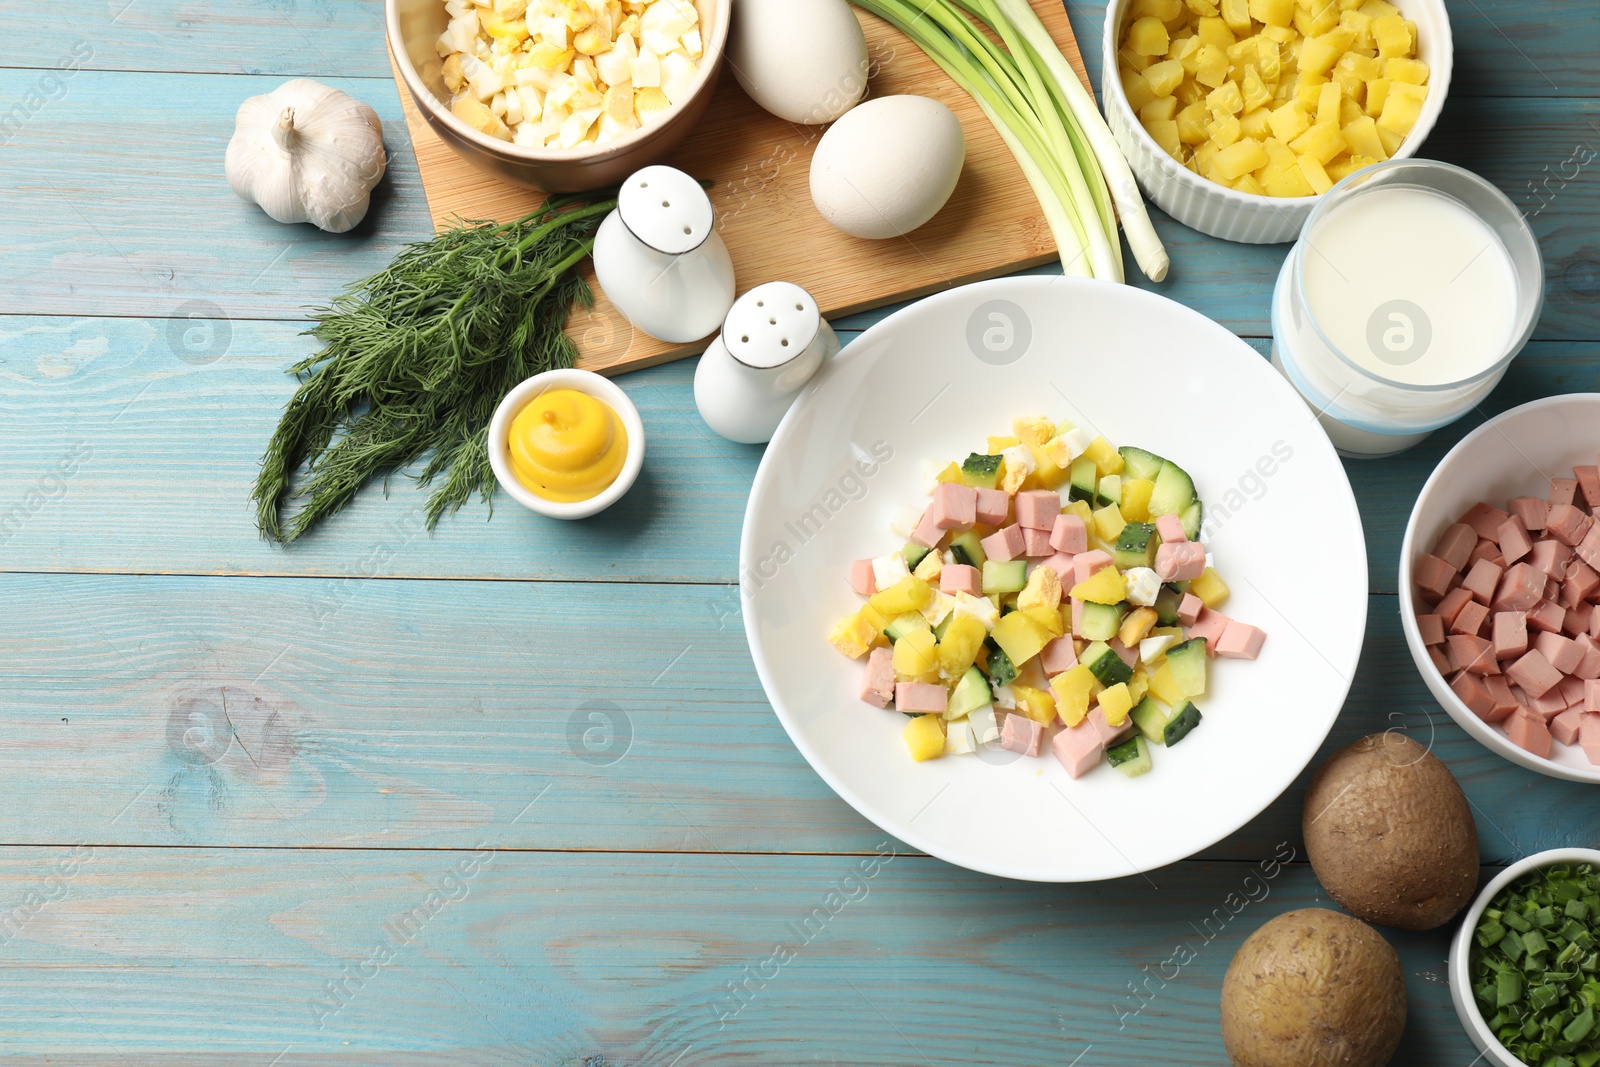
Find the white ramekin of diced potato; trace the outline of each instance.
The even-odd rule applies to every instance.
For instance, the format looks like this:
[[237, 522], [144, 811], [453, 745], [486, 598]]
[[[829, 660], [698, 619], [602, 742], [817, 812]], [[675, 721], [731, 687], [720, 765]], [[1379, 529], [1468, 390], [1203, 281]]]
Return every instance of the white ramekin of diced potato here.
[[1147, 195], [1173, 218], [1195, 230], [1229, 241], [1266, 244], [1295, 240], [1320, 195], [1341, 179], [1374, 162], [1413, 156], [1434, 126], [1447, 94], [1452, 71], [1453, 39], [1444, 0], [1113, 0], [1106, 13], [1102, 94], [1108, 123]]
[[550, 192], [577, 192], [617, 184], [634, 171], [661, 160], [692, 128], [711, 101], [729, 28], [731, 0], [386, 0], [387, 37], [395, 64], [422, 117], [450, 148], [480, 167], [508, 180]]

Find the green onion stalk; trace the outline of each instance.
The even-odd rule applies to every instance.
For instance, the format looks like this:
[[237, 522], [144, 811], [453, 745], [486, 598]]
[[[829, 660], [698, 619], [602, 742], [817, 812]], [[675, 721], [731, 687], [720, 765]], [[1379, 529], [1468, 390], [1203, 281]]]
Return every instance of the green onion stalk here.
[[[1124, 266], [1116, 228], [1119, 217], [1138, 266], [1155, 282], [1165, 279], [1171, 262], [1149, 219], [1131, 171], [1094, 102], [1027, 0], [853, 0], [857, 5], [900, 29], [977, 102], [1017, 161], [1038, 200], [1059, 250], [1064, 274], [1124, 281]], [[983, 30], [991, 30], [1001, 41], [997, 44]]]

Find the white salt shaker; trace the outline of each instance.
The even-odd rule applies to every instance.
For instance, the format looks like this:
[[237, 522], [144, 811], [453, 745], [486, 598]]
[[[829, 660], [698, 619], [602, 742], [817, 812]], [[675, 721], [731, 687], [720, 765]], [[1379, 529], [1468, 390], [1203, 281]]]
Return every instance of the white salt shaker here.
[[768, 442], [795, 398], [827, 360], [839, 351], [839, 342], [830, 325], [823, 319], [814, 299], [803, 288], [788, 282], [768, 282], [745, 293], [728, 312], [721, 334], [701, 357], [694, 380], [697, 409], [709, 427], [723, 437], [743, 444]]
[[664, 341], [684, 344], [713, 334], [733, 304], [735, 292], [733, 264], [723, 239], [714, 230], [714, 210], [702, 186], [687, 173], [657, 164], [633, 173], [620, 188], [617, 207], [604, 219], [596, 234], [593, 257], [597, 280], [610, 300], [635, 328]]

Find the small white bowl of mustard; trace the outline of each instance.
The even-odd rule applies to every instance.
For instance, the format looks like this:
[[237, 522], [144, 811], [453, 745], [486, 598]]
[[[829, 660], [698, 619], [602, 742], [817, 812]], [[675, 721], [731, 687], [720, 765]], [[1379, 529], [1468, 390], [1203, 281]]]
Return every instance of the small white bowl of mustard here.
[[646, 452], [644, 426], [635, 406], [624, 391], [608, 379], [586, 370], [554, 370], [533, 376], [512, 389], [500, 403], [489, 425], [488, 454], [499, 485], [517, 502], [539, 514], [565, 520], [588, 518], [610, 506], [634, 485]]

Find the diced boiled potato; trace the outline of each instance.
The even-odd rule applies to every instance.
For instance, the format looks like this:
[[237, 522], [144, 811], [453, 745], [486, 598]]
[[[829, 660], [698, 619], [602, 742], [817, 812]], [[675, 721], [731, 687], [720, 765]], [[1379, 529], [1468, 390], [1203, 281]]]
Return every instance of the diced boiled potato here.
[[1371, 25], [1371, 31], [1378, 50], [1379, 59], [1387, 59], [1404, 57], [1411, 53], [1414, 44], [1410, 30], [1404, 19], [1397, 15], [1374, 18]]
[[1232, 187], [1237, 191], [1251, 195], [1263, 196], [1267, 195], [1263, 186], [1257, 181], [1253, 175], [1246, 174], [1233, 183]]
[[1256, 38], [1256, 51], [1258, 72], [1265, 83], [1273, 84], [1280, 78], [1282, 71], [1280, 45], [1263, 34]]
[[1207, 87], [1192, 79], [1185, 79], [1179, 86], [1173, 95], [1178, 99], [1180, 107], [1186, 107], [1197, 103], [1203, 104], [1208, 92]]
[[1388, 159], [1388, 155], [1379, 139], [1376, 121], [1366, 115], [1345, 125], [1342, 131], [1351, 154], [1368, 156], [1378, 160]]
[[1269, 138], [1263, 143], [1269, 158], [1268, 164], [1257, 171], [1255, 177], [1265, 186], [1286, 171], [1297, 168], [1298, 157], [1284, 142], [1276, 138]]
[[1290, 143], [1290, 147], [1299, 155], [1311, 155], [1321, 164], [1329, 163], [1347, 149], [1341, 130], [1335, 125], [1314, 125], [1305, 133]]
[[1208, 44], [1203, 46], [1196, 52], [1196, 68], [1193, 75], [1199, 83], [1213, 89], [1223, 84], [1228, 78], [1230, 66], [1225, 50], [1213, 45]]
[[1341, 12], [1339, 26], [1351, 30], [1355, 35], [1352, 48], [1375, 48], [1371, 28], [1372, 17], [1358, 10], [1345, 10]]
[[1183, 78], [1185, 73], [1182, 64], [1177, 61], [1168, 60], [1152, 65], [1143, 72], [1143, 76], [1148, 83], [1154, 97], [1171, 95]]
[[1302, 155], [1297, 158], [1299, 168], [1314, 192], [1320, 194], [1328, 191], [1333, 184], [1322, 163], [1311, 155]]
[[1362, 55], [1355, 52], [1347, 52], [1336, 65], [1337, 69], [1348, 70], [1365, 83], [1384, 76], [1382, 62], [1376, 58]]
[[1096, 680], [1089, 667], [1079, 664], [1051, 680], [1050, 687], [1055, 701], [1057, 714], [1068, 727], [1077, 726], [1087, 715], [1090, 699]]
[[1210, 0], [1185, 0], [1186, 7], [1195, 15], [1205, 17], [1216, 16], [1219, 12], [1217, 5]]
[[1222, 18], [1230, 30], [1238, 34], [1248, 34], [1253, 29], [1248, 0], [1221, 0], [1220, 7]]
[[1222, 150], [1208, 140], [1194, 149], [1192, 169], [1203, 176], [1208, 176], [1217, 154]]
[[919, 762], [944, 756], [945, 740], [943, 716], [935, 714], [927, 714], [911, 719], [904, 728], [902, 735], [912, 759]]
[[[1343, 60], [1330, 75], [1345, 97], [1358, 103], [1364, 102], [1366, 87], [1366, 80], [1344, 65]], [[1347, 57], [1352, 54], [1347, 52]]]
[[1302, 197], [1314, 195], [1314, 191], [1298, 165], [1287, 169], [1264, 185], [1269, 196], [1280, 197]]
[[1240, 119], [1242, 136], [1263, 141], [1272, 136], [1270, 125], [1270, 118], [1271, 112], [1265, 108], [1259, 108], [1246, 112]]
[[1337, 4], [1326, 0], [1297, 0], [1294, 27], [1305, 37], [1312, 37], [1324, 34], [1337, 26], [1340, 10]]
[[1383, 60], [1383, 74], [1393, 83], [1402, 83], [1421, 86], [1428, 83], [1430, 72], [1428, 65], [1420, 60], [1400, 57]]
[[[1136, 72], [1127, 67], [1122, 67], [1120, 73], [1124, 94], [1132, 108], [1137, 112], [1146, 104], [1158, 96], [1149, 82], [1142, 73]], [[659, 70], [656, 77], [659, 81]], [[639, 86], [637, 79], [634, 84]]]
[[[828, 640], [846, 656], [853, 659], [863, 657], [876, 641], [879, 635], [877, 631], [861, 617], [860, 612], [846, 617], [836, 624], [828, 636]], [[472, 101], [482, 107], [481, 102]]]
[[1399, 148], [1404, 139], [1404, 135], [1395, 132], [1384, 127], [1380, 123], [1378, 127], [1378, 135], [1387, 153], [1392, 157]]
[[[1168, 50], [1166, 58], [1185, 62], [1198, 51], [1204, 42], [1196, 34], [1180, 39], [1174, 39]], [[1185, 70], [1189, 69], [1186, 64]]]
[[1159, 57], [1139, 55], [1125, 49], [1119, 53], [1119, 62], [1123, 67], [1138, 72], [1142, 72], [1150, 66], [1159, 61]]
[[1135, 0], [1130, 6], [1130, 16], [1137, 18], [1150, 16], [1164, 23], [1179, 17], [1183, 11], [1183, 0]]
[[1242, 127], [1239, 119], [1230, 115], [1212, 119], [1207, 128], [1211, 142], [1220, 149], [1229, 147], [1239, 141], [1243, 137]]
[[1344, 93], [1337, 83], [1329, 82], [1321, 87], [1316, 113], [1316, 124], [1338, 126], [1340, 122], [1340, 103]]
[[1182, 152], [1182, 141], [1179, 135], [1178, 126], [1176, 120], [1156, 120], [1143, 124], [1146, 130], [1154, 141], [1168, 154], [1177, 157]]
[[1197, 24], [1197, 36], [1203, 46], [1208, 45], [1226, 51], [1236, 43], [1236, 37], [1222, 18], [1201, 18]]
[[1336, 182], [1365, 167], [1376, 164], [1379, 160], [1375, 158], [1363, 155], [1349, 155], [1340, 158], [1326, 168], [1329, 177]]
[[1402, 136], [1412, 131], [1419, 117], [1428, 93], [1426, 86], [1391, 81], [1390, 89], [1377, 124], [1381, 130], [1387, 130]]
[[1327, 75], [1339, 60], [1350, 48], [1354, 40], [1354, 31], [1342, 28], [1336, 28], [1322, 35], [1306, 39], [1302, 44], [1298, 64], [1300, 71]]
[[1215, 169], [1225, 181], [1230, 182], [1269, 163], [1269, 156], [1261, 142], [1250, 140], [1243, 140], [1219, 151], [1215, 161]]
[[1365, 114], [1375, 118], [1381, 114], [1389, 93], [1392, 83], [1388, 78], [1377, 78], [1368, 81], [1366, 100], [1364, 104]]
[[1248, 9], [1252, 18], [1269, 26], [1288, 27], [1292, 25], [1295, 7], [1294, 0], [1249, 0]]
[[1363, 14], [1371, 18], [1390, 16], [1396, 16], [1400, 14], [1399, 9], [1384, 0], [1367, 0], [1357, 9]]
[[1238, 84], [1230, 80], [1224, 83], [1209, 94], [1206, 101], [1207, 108], [1214, 116], [1239, 115], [1244, 110], [1244, 101]]
[[1219, 610], [1227, 600], [1230, 594], [1230, 589], [1215, 569], [1207, 565], [1199, 577], [1190, 582], [1190, 592], [1199, 599], [1205, 606], [1214, 610]]
[[1210, 136], [1207, 126], [1211, 118], [1210, 113], [1202, 103], [1196, 103], [1184, 108], [1176, 114], [1176, 120], [1179, 137], [1182, 143], [1188, 145], [1196, 145], [1204, 143]]
[[1274, 97], [1254, 65], [1247, 65], [1243, 78], [1239, 85], [1245, 111], [1268, 108]]
[[1307, 131], [1311, 124], [1304, 112], [1293, 102], [1287, 103], [1272, 111], [1268, 121], [1274, 137], [1287, 144], [1293, 141]]
[[1162, 21], [1152, 16], [1145, 16], [1134, 21], [1129, 28], [1124, 47], [1132, 50], [1136, 55], [1153, 56], [1164, 56], [1168, 51], [1170, 40], [1167, 29]]
[[1174, 119], [1177, 112], [1177, 99], [1172, 96], [1163, 96], [1152, 100], [1139, 109], [1139, 117], [1142, 123], [1147, 124], [1154, 121]]

